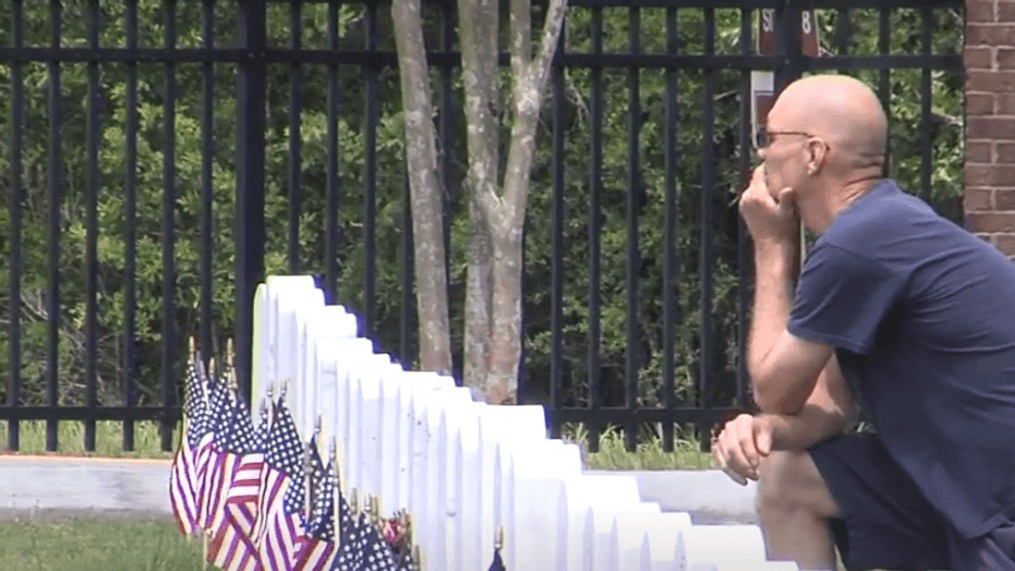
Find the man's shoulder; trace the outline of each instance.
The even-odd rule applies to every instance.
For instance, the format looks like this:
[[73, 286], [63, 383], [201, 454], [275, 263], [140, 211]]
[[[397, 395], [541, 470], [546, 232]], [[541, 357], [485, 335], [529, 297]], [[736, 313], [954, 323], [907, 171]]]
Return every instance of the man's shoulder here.
[[931, 207], [918, 198], [904, 191], [892, 179], [884, 179], [854, 201], [836, 217], [832, 224], [821, 237], [821, 242], [862, 255], [870, 253], [887, 241], [897, 247], [906, 243], [901, 238], [918, 227], [925, 227], [927, 223], [946, 223], [944, 219], [937, 215]]

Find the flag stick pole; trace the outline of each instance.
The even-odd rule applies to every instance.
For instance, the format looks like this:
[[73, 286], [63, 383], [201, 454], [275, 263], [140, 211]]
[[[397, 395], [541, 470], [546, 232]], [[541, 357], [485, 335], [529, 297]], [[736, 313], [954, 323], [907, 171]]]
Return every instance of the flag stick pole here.
[[340, 508], [340, 486], [338, 466], [337, 447], [337, 437], [335, 437], [331, 444], [331, 468], [335, 477], [336, 485], [334, 486], [332, 499], [333, 503], [333, 524], [335, 532], [333, 538], [336, 551], [341, 544], [341, 531]]

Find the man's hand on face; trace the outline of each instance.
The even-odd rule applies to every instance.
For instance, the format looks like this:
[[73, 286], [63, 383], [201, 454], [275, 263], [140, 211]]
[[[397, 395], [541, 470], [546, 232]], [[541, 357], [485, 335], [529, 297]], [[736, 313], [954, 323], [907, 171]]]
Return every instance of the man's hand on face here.
[[754, 416], [747, 414], [742, 414], [726, 423], [722, 432], [712, 442], [712, 453], [719, 466], [731, 479], [742, 485], [747, 485], [747, 479], [758, 480], [759, 476], [758, 469], [762, 458], [766, 457], [771, 453], [772, 437], [770, 425], [763, 416]]
[[792, 188], [785, 188], [775, 192], [770, 191], [764, 179], [763, 166], [758, 166], [754, 171], [750, 184], [740, 197], [739, 210], [753, 239], [757, 242], [774, 242], [779, 243], [792, 242], [795, 238], [799, 220], [795, 206], [795, 195]]

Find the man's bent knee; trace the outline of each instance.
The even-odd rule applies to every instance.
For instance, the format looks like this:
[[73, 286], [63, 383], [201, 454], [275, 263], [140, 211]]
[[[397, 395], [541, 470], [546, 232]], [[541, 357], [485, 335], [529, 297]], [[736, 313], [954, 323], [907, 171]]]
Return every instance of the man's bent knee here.
[[824, 518], [841, 517], [841, 512], [809, 453], [805, 451], [773, 451], [768, 457], [763, 459], [759, 467], [759, 479], [757, 499], [757, 507], [763, 520], [770, 515], [805, 512], [813, 516]]

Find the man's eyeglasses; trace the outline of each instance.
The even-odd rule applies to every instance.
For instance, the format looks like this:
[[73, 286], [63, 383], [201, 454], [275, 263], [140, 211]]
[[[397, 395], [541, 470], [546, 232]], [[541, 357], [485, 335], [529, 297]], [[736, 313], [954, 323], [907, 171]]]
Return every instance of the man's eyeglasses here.
[[760, 127], [755, 134], [755, 149], [764, 149], [770, 145], [775, 135], [795, 135], [811, 137], [814, 135], [806, 132], [794, 131], [769, 131], [763, 127]]

